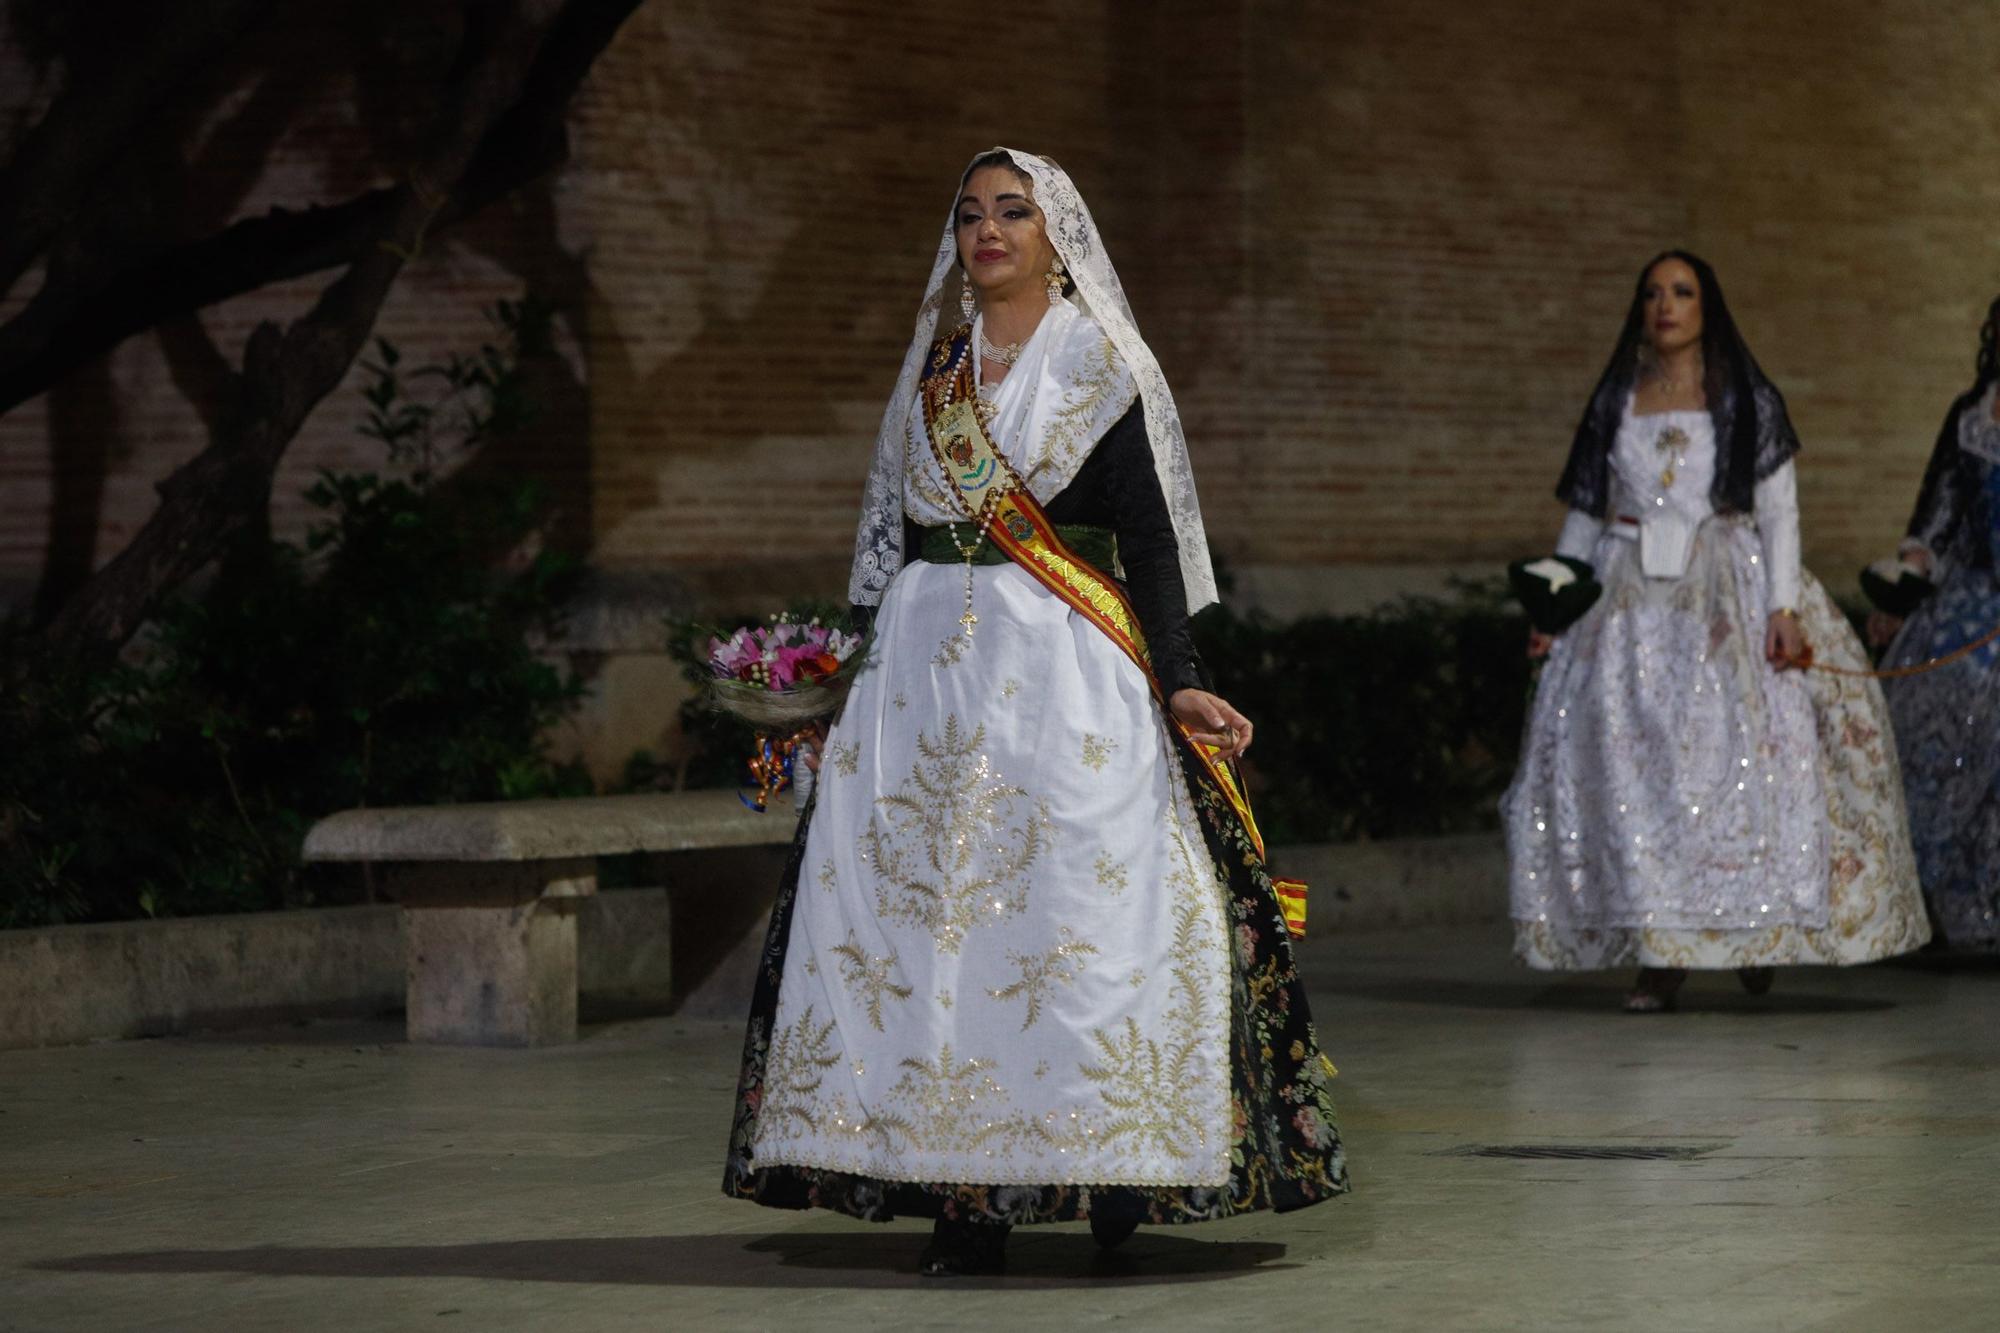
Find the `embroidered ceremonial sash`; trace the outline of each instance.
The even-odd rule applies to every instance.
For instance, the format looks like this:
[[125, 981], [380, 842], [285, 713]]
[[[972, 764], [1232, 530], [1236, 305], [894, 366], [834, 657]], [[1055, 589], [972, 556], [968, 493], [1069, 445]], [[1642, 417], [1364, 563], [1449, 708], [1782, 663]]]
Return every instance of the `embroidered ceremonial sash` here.
[[[1116, 581], [1075, 554], [1003, 455], [992, 446], [978, 418], [971, 367], [969, 326], [962, 326], [949, 338], [936, 343], [922, 387], [922, 405], [931, 449], [967, 513], [983, 528], [988, 539], [1015, 563], [1096, 627], [1140, 670], [1163, 710], [1240, 821], [1260, 861], [1267, 859], [1264, 843], [1234, 766], [1216, 758], [1216, 748], [1195, 741], [1188, 728], [1174, 717], [1167, 697], [1152, 667], [1139, 620], [1126, 593]], [[1272, 879], [1290, 933], [1303, 935], [1307, 887], [1300, 881]]]

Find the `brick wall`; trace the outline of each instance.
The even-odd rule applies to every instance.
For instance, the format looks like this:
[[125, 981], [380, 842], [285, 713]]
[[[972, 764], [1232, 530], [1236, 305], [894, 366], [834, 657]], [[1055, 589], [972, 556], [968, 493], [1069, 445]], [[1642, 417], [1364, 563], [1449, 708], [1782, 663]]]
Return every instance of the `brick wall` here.
[[1682, 106], [1690, 232], [1728, 281], [1731, 303], [1768, 372], [1786, 389], [1805, 448], [1800, 487], [1807, 556], [1846, 581], [1862, 556], [1882, 554], [1903, 529], [1922, 465], [1949, 401], [1969, 384], [1979, 322], [2000, 285], [2000, 184], [1988, 147], [2000, 141], [2000, 9], [1979, 1], [1738, 7], [1704, 0], [1695, 9], [1702, 41], [1682, 54]]
[[[610, 571], [672, 571], [720, 596], [786, 580], [840, 587], [862, 472], [958, 166], [975, 149], [1000, 140], [1053, 153], [1085, 189], [1184, 410], [1213, 540], [1238, 568], [1487, 563], [1547, 545], [1560, 516], [1548, 496], [1578, 410], [1610, 344], [1638, 261], [1665, 244], [1686, 243], [1714, 259], [1761, 361], [1788, 393], [1808, 451], [1801, 463], [1807, 555], [1838, 583], [1896, 535], [1942, 406], [1966, 379], [1977, 316], [2000, 282], [2000, 187], [1983, 150], [2000, 139], [2000, 18], [1988, 0], [1846, 0], [1746, 6], [1696, 0], [1673, 11], [1606, 0], [1297, 4], [1023, 0], [998, 16], [999, 38], [935, 8], [829, 0], [755, 6], [712, 1], [644, 6], [601, 63], [576, 116], [572, 168], [433, 247], [396, 292], [382, 329], [417, 355], [465, 347], [482, 305], [532, 286], [562, 308], [562, 354], [542, 370], [550, 409], [536, 435], [493, 461], [542, 474], [562, 508], [565, 535]], [[308, 279], [206, 312], [197, 325], [134, 341], [45, 399], [0, 420], [0, 584], [31, 588], [54, 561], [74, 578], [114, 552], [150, 512], [153, 484], [201, 446], [199, 368], [214, 351], [234, 360], [256, 320], [300, 313], [320, 284]], [[379, 90], [306, 83], [304, 126], [273, 144], [257, 135], [254, 93], [213, 133], [199, 205], [223, 216], [348, 192], [361, 183], [323, 165], [328, 145], [379, 133]], [[319, 467], [375, 464], [349, 391], [326, 403], [288, 457], [273, 506], [278, 530], [295, 532], [309, 515], [296, 497]], [[0, 51], [11, 105], [40, 95]], [[299, 51], [326, 35], [292, 31]]]

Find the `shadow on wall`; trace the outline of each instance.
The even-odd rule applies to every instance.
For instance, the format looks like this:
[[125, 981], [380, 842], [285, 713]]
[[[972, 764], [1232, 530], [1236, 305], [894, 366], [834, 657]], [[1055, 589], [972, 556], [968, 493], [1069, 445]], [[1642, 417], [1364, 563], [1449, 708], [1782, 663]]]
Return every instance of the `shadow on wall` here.
[[[315, 32], [308, 41], [288, 42], [280, 24], [243, 45], [242, 59], [210, 68], [105, 174], [119, 198], [90, 200], [77, 230], [21, 320], [32, 325], [45, 309], [59, 313], [65, 304], [107, 299], [129, 261], [142, 265], [157, 247], [214, 233], [230, 221], [266, 174], [273, 150], [298, 113], [345, 71], [337, 60], [299, 58], [303, 50], [340, 49]], [[87, 580], [101, 557], [97, 549], [107, 474], [123, 457], [120, 414], [105, 357], [58, 383], [48, 397], [53, 470], [47, 553], [32, 605], [37, 622], [44, 622]], [[33, 0], [11, 7], [6, 39], [27, 54], [41, 78], [62, 67], [72, 82], [87, 80], [118, 57], [100, 22], [66, 22], [61, 0]], [[192, 318], [161, 334], [171, 376], [206, 422], [210, 418], [229, 365]], [[206, 346], [190, 349], [190, 336]]]
[[[457, 54], [463, 8], [363, 1], [257, 23], [129, 144], [79, 213], [81, 222], [19, 322], [25, 334], [78, 317], [94, 322], [121, 319], [121, 292], [144, 284], [159, 251], [212, 236], [270, 203], [293, 210], [343, 200], [379, 187], [383, 172], [412, 158], [431, 122], [433, 94]], [[111, 553], [98, 547], [107, 525], [107, 480], [133, 453], [134, 431], [105, 356], [73, 372], [46, 395], [53, 469], [44, 558], [32, 604], [37, 623], [49, 620]], [[540, 477], [554, 501], [546, 540], [562, 549], [585, 553], [592, 529], [586, 375], [555, 355], [529, 370], [540, 415], [536, 426], [475, 465], [478, 472]], [[448, 242], [520, 278], [516, 289], [549, 299], [577, 330], [592, 296], [583, 261], [559, 245], [550, 185], [545, 182], [451, 230]], [[102, 21], [76, 22], [65, 0], [25, 0], [9, 8], [4, 36], [46, 80], [57, 69], [72, 83], [118, 73], [119, 47], [104, 40]], [[233, 351], [191, 313], [152, 330], [174, 388], [203, 427], [213, 427], [229, 392]], [[253, 312], [287, 322], [307, 309], [303, 296]], [[458, 346], [412, 346], [420, 356], [447, 356]], [[332, 279], [330, 271], [306, 280], [315, 290]], [[339, 393], [321, 412], [346, 406]]]

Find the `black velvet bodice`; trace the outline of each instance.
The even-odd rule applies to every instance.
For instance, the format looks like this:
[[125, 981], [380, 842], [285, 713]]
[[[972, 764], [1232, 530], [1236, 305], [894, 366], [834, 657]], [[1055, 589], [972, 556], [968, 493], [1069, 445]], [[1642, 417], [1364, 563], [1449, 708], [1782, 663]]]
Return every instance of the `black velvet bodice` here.
[[[1192, 640], [1175, 530], [1159, 481], [1145, 427], [1142, 407], [1138, 402], [1103, 436], [1067, 487], [1042, 506], [1050, 520], [1057, 525], [1092, 525], [1115, 531], [1125, 587], [1146, 638], [1154, 671], [1169, 699], [1181, 688], [1203, 688]], [[922, 529], [906, 521], [905, 550], [913, 555], [922, 549]]]

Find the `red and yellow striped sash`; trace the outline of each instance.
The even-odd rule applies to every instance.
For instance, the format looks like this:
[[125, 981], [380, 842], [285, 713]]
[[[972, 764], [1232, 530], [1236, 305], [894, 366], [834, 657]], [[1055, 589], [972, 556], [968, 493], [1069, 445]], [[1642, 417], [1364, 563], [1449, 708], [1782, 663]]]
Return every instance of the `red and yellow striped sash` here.
[[[922, 394], [927, 436], [941, 469], [969, 515], [1013, 562], [1097, 628], [1141, 671], [1156, 698], [1244, 829], [1260, 862], [1266, 859], [1265, 844], [1234, 766], [1217, 759], [1215, 748], [1197, 742], [1173, 714], [1151, 664], [1139, 619], [1126, 593], [1116, 581], [1075, 554], [1006, 460], [988, 441], [974, 407], [968, 325], [934, 347]], [[1307, 888], [1301, 881], [1273, 879], [1290, 933], [1303, 934]]]

